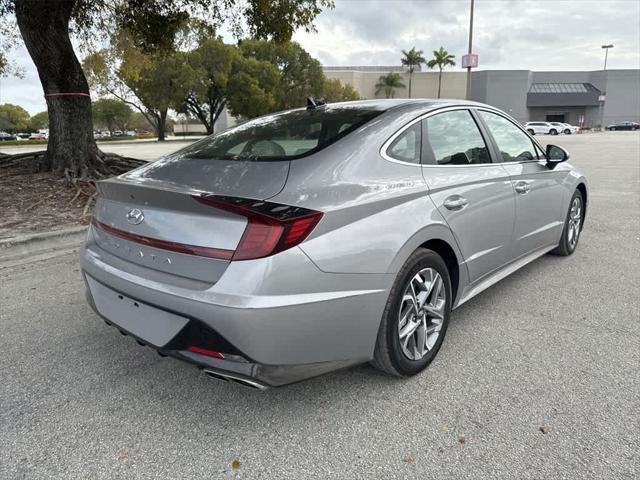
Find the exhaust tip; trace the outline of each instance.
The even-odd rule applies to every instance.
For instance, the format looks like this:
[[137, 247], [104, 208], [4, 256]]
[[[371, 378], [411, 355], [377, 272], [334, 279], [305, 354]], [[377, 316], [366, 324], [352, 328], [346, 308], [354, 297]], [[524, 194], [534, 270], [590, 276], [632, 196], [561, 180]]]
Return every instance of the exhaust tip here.
[[230, 383], [235, 383], [240, 385], [244, 387], [256, 390], [265, 390], [269, 388], [268, 386], [260, 383], [252, 379], [245, 378], [232, 375], [221, 372], [205, 369], [204, 373], [208, 376], [215, 379]]

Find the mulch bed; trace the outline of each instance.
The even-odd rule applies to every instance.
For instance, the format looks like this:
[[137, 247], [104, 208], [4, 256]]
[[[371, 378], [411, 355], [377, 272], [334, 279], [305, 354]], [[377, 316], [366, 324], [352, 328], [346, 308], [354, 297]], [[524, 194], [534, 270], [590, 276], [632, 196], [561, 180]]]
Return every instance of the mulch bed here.
[[91, 217], [93, 208], [93, 201], [87, 206], [89, 196], [79, 192], [77, 188], [67, 180], [56, 178], [49, 173], [33, 173], [23, 166], [19, 165], [0, 169], [0, 239], [10, 238], [19, 235], [57, 230], [88, 223]]
[[[75, 226], [88, 224], [92, 216], [96, 193], [94, 182], [75, 178], [58, 178], [50, 172], [42, 172], [46, 159], [44, 151], [8, 155], [0, 153], [0, 239], [11, 238], [20, 235], [53, 231]], [[145, 163], [146, 161], [102, 152], [96, 148], [86, 166], [86, 172], [98, 178], [106, 178], [124, 173]]]

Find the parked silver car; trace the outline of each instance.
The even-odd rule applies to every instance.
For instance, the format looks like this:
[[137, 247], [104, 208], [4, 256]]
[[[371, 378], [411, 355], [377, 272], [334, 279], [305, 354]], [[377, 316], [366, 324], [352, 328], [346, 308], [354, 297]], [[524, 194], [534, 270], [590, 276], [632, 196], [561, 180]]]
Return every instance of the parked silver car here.
[[129, 173], [99, 183], [97, 207], [81, 258], [89, 303], [106, 322], [163, 354], [192, 362], [212, 376], [259, 388], [281, 385], [366, 361], [393, 375], [406, 376], [420, 372], [433, 360], [443, 342], [452, 310], [517, 269], [550, 251], [569, 256], [576, 248], [586, 214], [587, 180], [567, 162], [568, 153], [558, 146], [543, 148], [507, 115], [491, 106], [461, 101], [405, 100], [376, 100], [317, 105], [258, 118], [205, 139]]

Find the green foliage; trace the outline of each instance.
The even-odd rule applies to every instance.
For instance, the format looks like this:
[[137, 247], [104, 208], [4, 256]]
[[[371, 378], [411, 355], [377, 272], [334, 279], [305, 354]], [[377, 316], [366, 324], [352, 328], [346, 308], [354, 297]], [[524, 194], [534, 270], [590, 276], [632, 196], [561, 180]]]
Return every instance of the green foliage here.
[[[239, 37], [248, 32], [252, 37], [287, 42], [299, 27], [309, 31], [314, 30], [313, 21], [323, 8], [334, 8], [333, 0], [140, 0], [75, 0], [71, 16], [70, 31], [86, 43], [97, 44], [96, 39], [111, 35], [115, 31], [128, 30], [135, 46], [146, 53], [174, 50], [174, 42], [184, 30], [197, 22], [203, 27], [212, 30], [224, 24]], [[14, 0], [0, 0], [0, 17], [13, 15], [15, 11]], [[58, 8], [66, 8], [66, 2], [58, 1]]]
[[29, 131], [36, 131], [49, 128], [49, 120], [47, 111], [43, 111], [38, 113], [34, 115], [29, 119], [28, 128]]
[[175, 106], [176, 110], [187, 113], [199, 119], [205, 126], [208, 133], [213, 132], [213, 126], [226, 105], [236, 115], [249, 118], [268, 113], [276, 106], [276, 94], [280, 79], [279, 72], [271, 63], [253, 58], [245, 58], [237, 46], [225, 44], [221, 39], [209, 39], [203, 41], [196, 49], [186, 54], [188, 65], [194, 72], [194, 81], [185, 98]]
[[408, 94], [411, 99], [412, 87], [412, 76], [416, 68], [420, 66], [421, 64], [426, 62], [426, 60], [423, 56], [423, 50], [416, 50], [414, 46], [412, 49], [408, 51], [402, 50], [403, 58], [402, 56], [401, 61], [402, 65], [406, 66], [409, 72], [409, 89]]
[[433, 68], [437, 67], [441, 70], [447, 66], [455, 66], [456, 64], [454, 60], [455, 55], [449, 53], [441, 46], [439, 50], [433, 51], [433, 58], [426, 63], [429, 68]]
[[131, 0], [123, 3], [115, 10], [119, 29], [128, 32], [133, 43], [146, 53], [172, 50], [174, 46], [174, 40], [179, 30], [189, 21], [191, 12], [184, 8], [184, 4], [192, 3], [191, 7], [197, 7], [198, 0], [191, 2], [164, 1], [158, 0]]
[[360, 97], [357, 91], [349, 84], [343, 84], [337, 79], [332, 79], [324, 78], [323, 88], [321, 96], [326, 102], [337, 102], [359, 100]]
[[225, 106], [233, 115], [250, 118], [274, 111], [304, 106], [308, 96], [324, 97], [330, 101], [354, 100], [359, 97], [353, 87], [325, 79], [320, 62], [312, 58], [298, 43], [280, 43], [254, 39], [242, 41], [239, 45], [225, 44], [221, 38], [210, 37], [211, 30], [197, 24], [194, 31], [182, 30], [182, 45], [196, 47], [181, 51], [148, 53], [134, 47], [129, 32], [122, 32], [114, 37], [114, 47], [87, 56], [82, 64], [91, 86], [103, 95], [113, 96], [134, 106], [159, 132], [169, 109], [197, 118], [210, 134]]
[[189, 87], [194, 81], [194, 71], [187, 66], [179, 54], [159, 55], [145, 55], [145, 59], [141, 62], [135, 57], [127, 57], [121, 64], [116, 73], [122, 81], [140, 101], [148, 111], [166, 111], [173, 105], [185, 98]]
[[229, 108], [232, 114], [250, 118], [265, 114], [273, 110], [276, 104], [275, 93], [279, 84], [279, 72], [272, 64], [252, 58], [243, 58], [234, 68], [233, 77], [228, 90]]
[[27, 131], [30, 117], [28, 112], [23, 108], [17, 105], [7, 103], [0, 105], [0, 130], [6, 131], [11, 133]]
[[321, 96], [324, 84], [324, 76], [321, 64], [307, 52], [296, 42], [284, 43], [280, 44], [272, 41], [268, 41], [251, 39], [240, 41], [240, 49], [245, 57], [253, 57], [259, 60], [270, 62], [277, 67], [280, 73], [280, 79], [276, 94], [276, 103], [273, 110], [282, 110], [304, 106], [308, 96]]
[[323, 8], [333, 8], [334, 4], [332, 0], [247, 0], [243, 13], [249, 25], [250, 34], [254, 37], [263, 39], [271, 38], [276, 42], [281, 43], [289, 41], [295, 30], [302, 27], [308, 32], [313, 30], [313, 21]]
[[91, 86], [103, 95], [110, 95], [138, 110], [154, 128], [160, 140], [164, 139], [168, 110], [184, 101], [195, 80], [195, 71], [181, 52], [164, 52], [146, 53], [132, 46], [131, 38], [127, 34], [121, 33], [116, 40], [115, 48], [102, 50], [86, 57], [82, 65]]
[[403, 55], [401, 59], [402, 65], [406, 66], [411, 75], [419, 65], [426, 62], [426, 60], [423, 56], [424, 51], [420, 50], [416, 50], [414, 46], [408, 51], [402, 50]]
[[379, 81], [376, 85], [376, 89], [375, 93], [377, 96], [380, 92], [384, 92], [386, 98], [394, 98], [396, 89], [402, 88], [406, 88], [399, 73], [391, 72], [386, 75], [379, 76]]
[[129, 126], [129, 122], [133, 112], [130, 106], [119, 100], [107, 98], [103, 98], [93, 102], [92, 108], [94, 125], [101, 127], [106, 127], [111, 132], [117, 129], [126, 130]]
[[456, 64], [454, 60], [455, 55], [449, 53], [441, 46], [439, 50], [433, 51], [434, 56], [431, 60], [427, 62], [427, 66], [432, 69], [438, 67], [439, 71], [438, 90], [437, 97], [440, 98], [441, 94], [441, 90], [442, 72], [444, 67], [449, 66], [455, 66]]
[[182, 101], [186, 96], [190, 86], [193, 82], [195, 73], [179, 54], [152, 54], [144, 55], [139, 52], [135, 52], [124, 59], [117, 70], [116, 75], [128, 88], [130, 92], [140, 103], [133, 103], [147, 118], [154, 126], [159, 139], [164, 139], [166, 124], [167, 114], [170, 107]]
[[[254, 37], [284, 42], [288, 41], [297, 29], [314, 30], [313, 21], [323, 8], [334, 8], [333, 0], [125, 0], [72, 0], [71, 25], [61, 25], [66, 34], [67, 27], [73, 35], [80, 38], [84, 44], [98, 45], [103, 38], [121, 30], [128, 30], [135, 47], [147, 53], [174, 50], [174, 41], [185, 28], [196, 22], [212, 30], [224, 24], [239, 37], [247, 33]], [[0, 0], [0, 18], [12, 16], [15, 12], [15, 0]], [[47, 9], [66, 9], [69, 2], [47, 2]]]
[[209, 133], [213, 133], [213, 126], [226, 105], [228, 88], [235, 64], [240, 61], [241, 57], [237, 47], [225, 44], [220, 38], [202, 40], [196, 49], [185, 54], [187, 66], [194, 71], [193, 81], [184, 98], [178, 100], [173, 106], [177, 111], [186, 113], [199, 119]]

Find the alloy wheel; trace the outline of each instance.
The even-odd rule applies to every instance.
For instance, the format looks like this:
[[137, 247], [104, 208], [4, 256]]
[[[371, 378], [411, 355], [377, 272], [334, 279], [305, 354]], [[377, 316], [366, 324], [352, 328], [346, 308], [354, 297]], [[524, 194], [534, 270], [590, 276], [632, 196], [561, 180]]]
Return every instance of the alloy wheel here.
[[582, 202], [580, 198], [577, 197], [573, 199], [570, 209], [568, 221], [567, 238], [568, 243], [572, 251], [576, 247], [578, 240], [580, 232], [581, 227], [582, 209]]
[[420, 360], [434, 347], [440, 334], [444, 319], [446, 304], [446, 289], [441, 275], [434, 268], [425, 268], [412, 277], [404, 291], [399, 311], [398, 334], [403, 354], [410, 360]]

